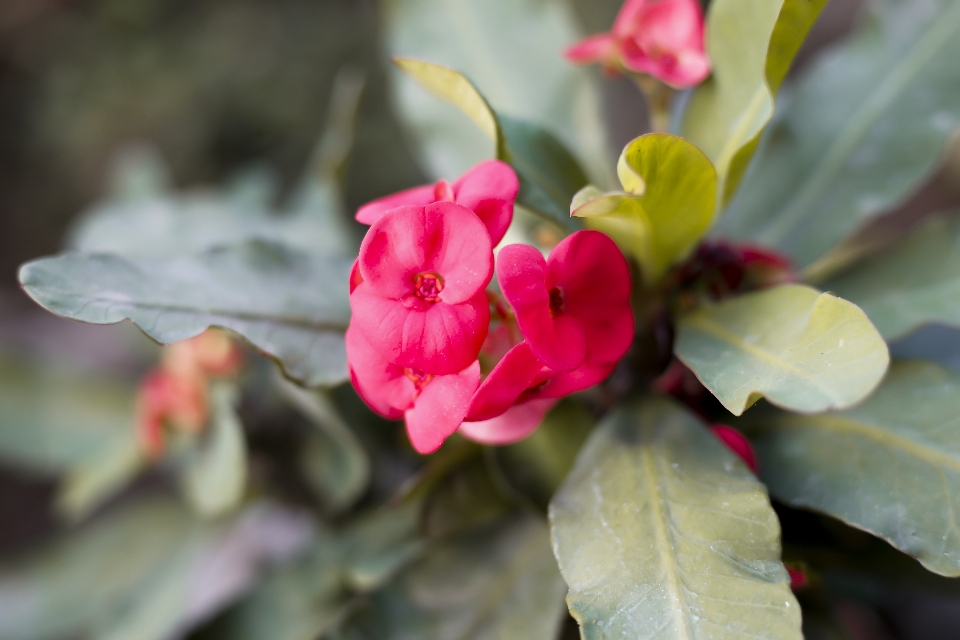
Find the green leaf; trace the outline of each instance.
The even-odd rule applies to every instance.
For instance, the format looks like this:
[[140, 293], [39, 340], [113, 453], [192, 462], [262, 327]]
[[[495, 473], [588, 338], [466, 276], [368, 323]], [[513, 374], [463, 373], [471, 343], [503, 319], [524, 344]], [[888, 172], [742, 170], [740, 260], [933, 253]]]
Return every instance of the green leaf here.
[[321, 258], [272, 243], [253, 241], [234, 246], [212, 249], [200, 255], [169, 260], [129, 259], [107, 254], [70, 254], [37, 260], [21, 267], [20, 280], [28, 295], [49, 310], [64, 317], [97, 324], [111, 324], [129, 318], [154, 339], [165, 344], [195, 336], [212, 326], [224, 327], [241, 335], [262, 351], [278, 359], [287, 374], [311, 386], [336, 384], [347, 378], [344, 333], [350, 316], [348, 292], [349, 261]]
[[322, 392], [305, 390], [285, 380], [277, 378], [281, 393], [303, 414], [307, 417], [315, 428], [308, 436], [300, 458], [306, 478], [322, 500], [329, 513], [336, 513], [348, 507], [360, 497], [369, 484], [371, 473], [370, 461], [366, 452], [350, 428], [341, 417], [327, 395]]
[[955, 524], [960, 510], [960, 447], [956, 436], [960, 423], [960, 376], [930, 363], [895, 362], [882, 386], [866, 402], [850, 410], [813, 416], [797, 416], [771, 409], [745, 419], [751, 428], [763, 478], [773, 495], [791, 505], [821, 511], [881, 537], [902, 551], [918, 558], [927, 569], [946, 576], [960, 576], [960, 532]]
[[547, 528], [538, 517], [523, 515], [454, 538], [435, 546], [424, 559], [408, 569], [386, 588], [373, 596], [370, 603], [335, 637], [342, 640], [418, 638], [424, 640], [455, 638], [462, 640], [524, 640], [533, 638], [547, 640], [557, 637], [562, 619], [564, 586], [551, 551]]
[[125, 439], [113, 448], [91, 458], [68, 470], [61, 482], [58, 492], [56, 503], [57, 510], [69, 520], [78, 520], [84, 518], [126, 486], [146, 468], [147, 462], [135, 440]]
[[880, 381], [889, 363], [887, 346], [864, 312], [849, 302], [803, 285], [783, 285], [700, 308], [679, 318], [675, 353], [730, 412], [739, 415], [761, 397], [780, 407], [805, 413], [811, 413], [852, 406], [868, 395]]
[[630, 255], [640, 263], [646, 281], [651, 285], [660, 280], [670, 266], [687, 255], [707, 231], [713, 216], [715, 204], [717, 175], [709, 159], [697, 148], [682, 138], [662, 133], [655, 133], [638, 137], [625, 147], [618, 164], [618, 172], [625, 192], [603, 194], [583, 193], [572, 210], [573, 216], [586, 218], [589, 227], [606, 232]]
[[[437, 4], [431, 0], [389, 0], [382, 5], [388, 52], [393, 56], [436, 61], [458, 70], [480, 87], [498, 114], [507, 114], [528, 122], [535, 122], [558, 137], [566, 148], [576, 149], [577, 156], [588, 161], [587, 165], [604, 171], [613, 153], [608, 149], [600, 99], [590, 71], [567, 63], [559, 53], [580, 37], [572, 13], [566, 3], [535, 0], [454, 0]], [[460, 115], [430, 99], [408, 79], [400, 76], [395, 84], [399, 114], [418, 142], [427, 172], [438, 178], [453, 178], [491, 154], [489, 141], [495, 139], [488, 128], [485, 136], [466, 126]], [[604, 185], [609, 181], [606, 175], [592, 177]], [[568, 201], [561, 203], [566, 217]]]
[[774, 98], [797, 52], [827, 0], [716, 0], [710, 4], [706, 19], [707, 49], [713, 65], [711, 77], [696, 89], [683, 122], [682, 134], [705, 153], [716, 166], [719, 178], [719, 208], [725, 206], [734, 193], [757, 147], [759, 137], [774, 113]]
[[661, 639], [711, 638], [716, 640], [752, 637], [800, 639], [800, 608], [790, 590], [788, 575], [780, 561], [780, 528], [764, 489], [742, 462], [690, 414], [665, 399], [650, 399], [637, 407], [620, 409], [606, 418], [592, 434], [550, 507], [555, 552], [570, 590], [567, 601], [585, 639], [646, 637]]
[[575, 159], [559, 140], [540, 126], [496, 113], [477, 88], [462, 74], [449, 68], [424, 61], [401, 58], [394, 61], [397, 66], [435, 96], [456, 106], [494, 143], [497, 158], [511, 165], [516, 172], [520, 183], [517, 203], [569, 230], [576, 230], [581, 225], [569, 217], [569, 204], [574, 196], [587, 182], [587, 178]]
[[923, 324], [936, 323], [952, 326], [960, 326], [960, 221], [952, 219], [938, 219], [923, 226], [891, 250], [879, 254], [828, 282], [824, 286], [861, 307], [886, 339], [890, 340], [903, 336]]
[[243, 498], [247, 477], [247, 457], [246, 442], [242, 425], [235, 411], [237, 389], [228, 383], [215, 383], [211, 389], [210, 417], [206, 432], [200, 435], [192, 450], [187, 453], [186, 463], [180, 474], [181, 486], [191, 505], [203, 516], [212, 517], [219, 516], [235, 508]]
[[895, 0], [876, 1], [850, 40], [821, 57], [793, 88], [788, 102], [766, 138], [763, 151], [720, 226], [721, 232], [739, 238], [751, 238], [787, 252], [801, 268], [811, 264], [857, 225], [898, 205], [936, 168], [949, 135], [960, 122], [960, 14], [960, 3], [955, 0], [931, 0], [922, 8]]

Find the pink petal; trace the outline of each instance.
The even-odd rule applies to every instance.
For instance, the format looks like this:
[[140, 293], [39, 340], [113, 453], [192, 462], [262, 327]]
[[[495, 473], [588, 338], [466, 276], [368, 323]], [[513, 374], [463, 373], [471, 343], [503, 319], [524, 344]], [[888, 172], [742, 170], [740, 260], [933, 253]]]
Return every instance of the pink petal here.
[[631, 285], [629, 267], [618, 247], [610, 238], [601, 232], [588, 230], [575, 232], [559, 243], [553, 250], [547, 263], [546, 287], [559, 287], [563, 293], [564, 307], [563, 314], [577, 319], [586, 336], [587, 360], [597, 362], [616, 361], [624, 355], [632, 342], [634, 334], [634, 321], [630, 303]]
[[411, 296], [399, 301], [379, 296], [367, 282], [355, 289], [350, 298], [353, 315], [352, 321], [377, 352], [386, 360], [401, 366], [437, 375], [453, 374], [463, 369], [476, 359], [487, 333], [490, 314], [488, 302], [482, 289], [471, 299], [461, 304], [453, 305], [441, 301], [434, 304], [425, 303]]
[[471, 420], [486, 420], [502, 414], [510, 408], [521, 394], [528, 389], [542, 369], [543, 365], [526, 342], [522, 342], [510, 350], [482, 382], [472, 400], [468, 414]]
[[557, 400], [548, 399], [546, 400], [534, 400], [514, 406], [506, 412], [499, 416], [488, 420], [475, 422], [465, 422], [461, 425], [459, 430], [461, 434], [470, 439], [484, 444], [495, 445], [504, 445], [519, 441], [531, 435], [539, 426], [548, 412], [556, 404]]
[[640, 28], [633, 35], [639, 46], [650, 53], [652, 57], [657, 57], [657, 52], [667, 52], [677, 56], [686, 51], [704, 52], [704, 32], [702, 11], [697, 0], [660, 0], [648, 4], [642, 12]]
[[359, 208], [355, 217], [357, 221], [364, 224], [373, 225], [385, 212], [403, 205], [423, 206], [435, 201], [435, 185], [424, 185], [399, 192], [373, 201]]
[[475, 212], [487, 229], [493, 246], [498, 244], [507, 230], [512, 220], [515, 200], [519, 189], [519, 184], [516, 174], [510, 166], [498, 160], [489, 160], [480, 163], [471, 169], [455, 182], [453, 187], [457, 203]]
[[349, 293], [353, 293], [357, 286], [358, 286], [364, 282], [359, 270], [359, 259], [356, 259], [352, 265], [349, 277]]
[[421, 454], [431, 453], [439, 448], [445, 439], [454, 433], [460, 426], [467, 412], [471, 397], [479, 384], [480, 366], [478, 360], [473, 363], [457, 374], [438, 376], [428, 383], [416, 400], [413, 407], [405, 412], [406, 428], [412, 445]]
[[617, 363], [613, 362], [599, 363], [587, 362], [572, 372], [560, 373], [552, 376], [547, 381], [525, 393], [523, 399], [561, 398], [570, 394], [582, 391], [603, 381], [611, 374]]
[[615, 38], [620, 39], [630, 38], [635, 35], [640, 28], [642, 23], [644, 13], [648, 6], [647, 0], [627, 0], [622, 6], [614, 22], [612, 33]]
[[405, 410], [412, 407], [416, 394], [416, 389], [412, 380], [406, 376], [402, 367], [391, 364], [379, 355], [359, 331], [351, 324], [346, 331], [346, 348], [353, 386], [362, 399], [377, 413], [390, 419], [399, 419]]
[[731, 450], [746, 463], [749, 468], [755, 473], [757, 472], [757, 466], [756, 457], [751, 444], [742, 433], [732, 427], [722, 424], [714, 424], [711, 428], [715, 435]]
[[616, 58], [616, 44], [614, 38], [608, 33], [602, 33], [584, 39], [567, 48], [564, 53], [564, 57], [571, 62], [579, 64], [598, 63], [605, 63]]
[[550, 296], [546, 281], [546, 263], [538, 250], [531, 246], [518, 244], [502, 247], [498, 257], [498, 280], [505, 297], [514, 308], [520, 329], [533, 351], [545, 365], [557, 371], [572, 370], [582, 363], [586, 355], [586, 338], [578, 320], [564, 313], [552, 318], [550, 310]]
[[369, 229], [361, 245], [359, 259], [361, 276], [379, 295], [390, 298], [399, 298], [413, 293], [417, 273], [438, 273], [445, 281], [439, 298], [453, 305], [468, 300], [489, 283], [493, 270], [493, 259], [489, 236], [480, 220], [472, 211], [451, 202], [435, 202], [422, 207], [406, 206], [393, 209], [382, 215]]

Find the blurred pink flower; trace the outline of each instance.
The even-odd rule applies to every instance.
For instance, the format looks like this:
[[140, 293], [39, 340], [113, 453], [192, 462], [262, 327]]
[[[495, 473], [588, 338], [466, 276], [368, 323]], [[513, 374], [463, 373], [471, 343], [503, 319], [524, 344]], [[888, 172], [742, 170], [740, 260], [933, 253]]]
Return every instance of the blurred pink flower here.
[[624, 69], [652, 76], [675, 88], [691, 87], [701, 82], [710, 74], [710, 62], [704, 48], [704, 24], [702, 10], [696, 0], [627, 0], [622, 7], [610, 32], [591, 36], [567, 49], [565, 55], [568, 60], [577, 63], [601, 63], [610, 74]]
[[519, 188], [519, 182], [512, 168], [500, 160], [489, 160], [477, 164], [452, 184], [443, 179], [432, 185], [425, 185], [400, 192], [368, 203], [357, 211], [356, 218], [359, 222], [373, 225], [385, 212], [403, 205], [424, 205], [440, 201], [452, 201], [473, 211], [487, 228], [493, 246], [501, 240], [512, 220], [514, 204]]
[[755, 473], [757, 472], [757, 466], [756, 457], [751, 444], [741, 432], [730, 426], [722, 424], [714, 424], [711, 428], [714, 434], [732, 451], [745, 462], [748, 467]]

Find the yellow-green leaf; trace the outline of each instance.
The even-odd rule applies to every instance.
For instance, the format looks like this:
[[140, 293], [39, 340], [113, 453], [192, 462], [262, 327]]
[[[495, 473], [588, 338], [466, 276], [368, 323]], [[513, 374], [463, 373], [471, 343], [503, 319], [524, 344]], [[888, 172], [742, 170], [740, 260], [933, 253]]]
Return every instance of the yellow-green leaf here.
[[795, 415], [770, 409], [745, 418], [754, 437], [762, 477], [775, 497], [795, 506], [819, 510], [881, 537], [902, 551], [918, 558], [927, 569], [946, 576], [960, 576], [960, 469], [960, 376], [928, 362], [895, 362], [882, 386], [863, 404], [846, 411], [810, 416]]
[[701, 638], [728, 640], [755, 637], [800, 640], [800, 609], [789, 587], [789, 579], [780, 559], [780, 526], [763, 487], [740, 460], [724, 447], [697, 419], [668, 400], [657, 398], [610, 414], [592, 434], [550, 507], [555, 552], [570, 590], [567, 601], [585, 640], [641, 637], [662, 640]]
[[717, 174], [709, 159], [697, 148], [682, 138], [664, 133], [655, 133], [637, 137], [624, 150], [618, 164], [618, 173], [625, 192], [600, 194], [583, 190], [575, 201], [579, 206], [573, 209], [572, 215], [585, 218], [589, 227], [603, 231], [612, 237], [625, 252], [637, 259], [648, 283], [656, 283], [673, 263], [685, 257], [708, 230], [715, 206]]
[[759, 137], [774, 112], [774, 97], [803, 41], [827, 0], [716, 0], [710, 4], [706, 19], [707, 47], [713, 66], [711, 77], [697, 88], [683, 122], [683, 135], [705, 152], [717, 167], [721, 197], [718, 206], [723, 207], [734, 193], [758, 144]]
[[803, 285], [784, 285], [695, 310], [679, 319], [675, 352], [730, 412], [739, 415], [762, 396], [782, 408], [808, 413], [852, 406], [868, 395], [880, 381], [889, 363], [887, 346], [864, 312], [852, 303]]

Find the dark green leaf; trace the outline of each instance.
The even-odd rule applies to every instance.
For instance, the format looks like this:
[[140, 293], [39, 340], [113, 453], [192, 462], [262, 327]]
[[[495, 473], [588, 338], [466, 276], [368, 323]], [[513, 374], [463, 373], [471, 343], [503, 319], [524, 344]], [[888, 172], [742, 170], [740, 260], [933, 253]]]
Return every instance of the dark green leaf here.
[[664, 399], [651, 399], [638, 407], [618, 410], [606, 418], [590, 437], [573, 470], [550, 505], [554, 547], [570, 591], [567, 602], [585, 640], [639, 637], [684, 640], [691, 638], [738, 639], [749, 637], [800, 639], [800, 609], [790, 590], [788, 575], [780, 561], [780, 528], [763, 487], [740, 461], [693, 416]]

